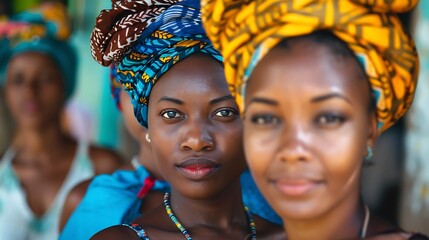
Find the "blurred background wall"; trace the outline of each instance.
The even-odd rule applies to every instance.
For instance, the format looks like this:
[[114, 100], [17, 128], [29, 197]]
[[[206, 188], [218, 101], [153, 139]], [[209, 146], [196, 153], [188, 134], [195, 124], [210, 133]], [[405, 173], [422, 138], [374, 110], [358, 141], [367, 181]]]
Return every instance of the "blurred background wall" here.
[[429, 104], [429, 22], [429, 1], [423, 0], [413, 15], [413, 34], [419, 51], [421, 68], [419, 78], [419, 82], [414, 103], [408, 118], [406, 130], [405, 149], [406, 149], [404, 175], [402, 193], [401, 224], [404, 228], [414, 230], [420, 230], [429, 235]]

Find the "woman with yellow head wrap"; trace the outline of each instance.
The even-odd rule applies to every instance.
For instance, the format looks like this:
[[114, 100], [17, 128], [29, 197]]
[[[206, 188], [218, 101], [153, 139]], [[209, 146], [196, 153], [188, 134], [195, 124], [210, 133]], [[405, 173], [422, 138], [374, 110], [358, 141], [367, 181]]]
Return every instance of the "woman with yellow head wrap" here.
[[393, 231], [395, 237], [410, 238], [396, 228], [374, 217], [360, 198], [360, 176], [363, 160], [370, 158], [377, 136], [392, 125], [407, 112], [413, 99], [418, 71], [418, 57], [412, 40], [404, 30], [395, 13], [408, 11], [418, 4], [416, 0], [399, 1], [319, 0], [256, 0], [252, 1], [202, 0], [203, 23], [208, 36], [224, 58], [226, 78], [244, 116], [244, 143], [248, 164], [260, 190], [283, 220], [289, 239], [352, 239], [373, 236]]
[[202, 1], [205, 6], [203, 11], [206, 30], [216, 48], [220, 49], [225, 59], [225, 68], [226, 76], [232, 90], [236, 95], [238, 101], [242, 107], [243, 89], [255, 65], [275, 46], [285, 38], [301, 36], [323, 28], [331, 31], [348, 45], [354, 52], [363, 65], [373, 91], [376, 96], [378, 123], [379, 130], [384, 130], [391, 126], [397, 119], [404, 115], [411, 103], [414, 95], [418, 70], [418, 60], [413, 41], [404, 31], [398, 18], [393, 12], [404, 12], [410, 10], [417, 4], [418, 0], [396, 0], [389, 3], [379, 0], [370, 1], [358, 0], [353, 1], [349, 0], [342, 1], [336, 0], [312, 0], [290, 1], [279, 0], [263, 1]]

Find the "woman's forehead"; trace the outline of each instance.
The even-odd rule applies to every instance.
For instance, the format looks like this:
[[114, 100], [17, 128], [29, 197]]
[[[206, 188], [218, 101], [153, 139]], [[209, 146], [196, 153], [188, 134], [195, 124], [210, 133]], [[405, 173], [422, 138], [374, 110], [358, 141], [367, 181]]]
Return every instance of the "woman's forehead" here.
[[246, 90], [246, 99], [256, 93], [264, 95], [279, 95], [286, 98], [285, 92], [290, 90], [294, 93], [306, 92], [310, 91], [317, 95], [334, 92], [361, 98], [367, 94], [363, 93], [356, 94], [355, 91], [364, 91], [369, 92], [368, 84], [360, 78], [358, 63], [353, 58], [349, 58], [335, 54], [327, 48], [320, 44], [315, 43], [305, 44], [300, 43], [292, 45], [288, 49], [279, 47], [274, 49], [259, 62], [252, 74]]
[[61, 78], [65, 77], [62, 72], [58, 65], [52, 57], [47, 54], [36, 52], [24, 52], [26, 53], [21, 53], [13, 57], [9, 63], [7, 67], [7, 75], [10, 76], [10, 74], [19, 74], [24, 76], [26, 75], [31, 76], [35, 75], [40, 76], [45, 76], [54, 74], [56, 77]]
[[195, 93], [196, 94], [200, 93], [209, 94], [213, 92], [222, 92], [229, 93], [227, 84], [225, 79], [222, 65], [217, 61], [211, 57], [191, 56], [178, 63], [162, 76], [158, 82], [154, 87], [152, 95], [164, 95], [168, 93], [175, 95], [186, 93], [189, 94]]

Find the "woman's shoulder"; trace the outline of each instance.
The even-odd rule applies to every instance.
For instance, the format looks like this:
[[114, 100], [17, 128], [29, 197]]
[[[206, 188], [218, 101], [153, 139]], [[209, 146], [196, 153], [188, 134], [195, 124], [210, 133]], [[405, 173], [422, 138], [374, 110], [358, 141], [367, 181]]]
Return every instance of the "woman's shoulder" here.
[[92, 179], [88, 179], [80, 183], [74, 187], [70, 191], [67, 195], [63, 207], [61, 214], [60, 221], [60, 231], [63, 229], [67, 222], [69, 218], [80, 203], [84, 197], [88, 188], [89, 184], [91, 183]]
[[92, 240], [110, 240], [110, 239], [114, 240], [121, 239], [136, 240], [140, 240], [139, 236], [137, 235], [136, 231], [129, 227], [124, 225], [117, 225], [105, 229], [97, 233], [89, 239]]
[[93, 163], [96, 174], [111, 173], [116, 170], [121, 169], [131, 169], [130, 164], [125, 161], [117, 152], [111, 149], [101, 147], [93, 145], [89, 145], [89, 156]]
[[409, 234], [412, 235], [409, 238], [409, 240], [429, 240], [429, 237], [425, 235], [418, 233]]
[[370, 234], [371, 232], [371, 237], [366, 239], [373, 240], [429, 240], [427, 236], [418, 233], [408, 232], [402, 229], [396, 225], [384, 220], [384, 219], [377, 215], [373, 215], [371, 218], [372, 223], [369, 229]]

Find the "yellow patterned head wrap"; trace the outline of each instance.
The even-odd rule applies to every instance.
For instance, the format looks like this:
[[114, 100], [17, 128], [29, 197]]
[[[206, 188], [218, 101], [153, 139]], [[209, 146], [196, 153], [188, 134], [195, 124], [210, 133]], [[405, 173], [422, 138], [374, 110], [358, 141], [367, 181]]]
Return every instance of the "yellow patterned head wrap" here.
[[202, 0], [202, 16], [206, 32], [213, 44], [224, 55], [225, 73], [230, 89], [236, 98], [241, 110], [243, 110], [243, 99], [246, 82], [257, 63], [274, 47], [285, 38], [306, 35], [318, 30], [329, 30], [346, 43], [363, 65], [375, 96], [377, 107], [378, 126], [380, 131], [386, 130], [405, 114], [411, 105], [416, 87], [419, 63], [417, 53], [413, 42], [409, 35], [405, 32], [395, 12], [402, 12], [409, 11], [417, 4], [418, 0], [265, 0]]

